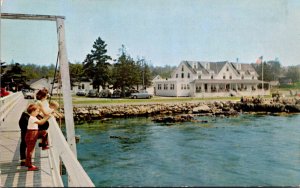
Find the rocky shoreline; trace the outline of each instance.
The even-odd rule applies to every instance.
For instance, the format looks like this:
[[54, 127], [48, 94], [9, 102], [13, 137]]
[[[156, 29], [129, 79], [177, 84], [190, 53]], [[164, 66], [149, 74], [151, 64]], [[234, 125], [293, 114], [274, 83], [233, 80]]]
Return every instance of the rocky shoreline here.
[[[104, 120], [108, 118], [122, 118], [143, 116], [146, 117], [154, 117], [152, 121], [161, 122], [173, 122], [192, 121], [194, 116], [220, 116], [222, 117], [239, 115], [240, 113], [261, 112], [269, 114], [276, 113], [300, 113], [300, 99], [294, 98], [271, 99], [255, 98], [241, 98], [241, 101], [205, 101], [189, 103], [187, 102], [183, 103], [169, 104], [160, 103], [154, 104], [127, 104], [119, 105], [97, 106], [74, 107], [74, 121]], [[186, 115], [179, 115], [184, 114]]]

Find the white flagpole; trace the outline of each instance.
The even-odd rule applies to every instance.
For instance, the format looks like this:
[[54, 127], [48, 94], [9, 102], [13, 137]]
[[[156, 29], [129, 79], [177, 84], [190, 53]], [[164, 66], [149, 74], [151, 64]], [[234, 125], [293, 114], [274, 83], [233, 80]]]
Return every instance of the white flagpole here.
[[264, 65], [263, 61], [263, 57], [261, 56], [262, 72], [262, 93], [264, 96], [264, 86], [263, 75], [264, 77], [263, 68], [263, 63]]

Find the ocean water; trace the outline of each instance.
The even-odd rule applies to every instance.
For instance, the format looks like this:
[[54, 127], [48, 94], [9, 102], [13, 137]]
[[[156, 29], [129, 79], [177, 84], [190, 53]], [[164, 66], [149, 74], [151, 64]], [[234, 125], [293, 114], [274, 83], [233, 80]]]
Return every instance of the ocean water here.
[[89, 124], [76, 125], [76, 133], [81, 136], [80, 142], [77, 146], [78, 159], [96, 186], [300, 186], [300, 114], [284, 116], [248, 115], [241, 115], [237, 117], [224, 118], [214, 117], [197, 117], [198, 120], [207, 120], [207, 123], [197, 122], [190, 122], [171, 124], [161, 124], [152, 122], [150, 118], [139, 118], [113, 119], [105, 122], [95, 121]]

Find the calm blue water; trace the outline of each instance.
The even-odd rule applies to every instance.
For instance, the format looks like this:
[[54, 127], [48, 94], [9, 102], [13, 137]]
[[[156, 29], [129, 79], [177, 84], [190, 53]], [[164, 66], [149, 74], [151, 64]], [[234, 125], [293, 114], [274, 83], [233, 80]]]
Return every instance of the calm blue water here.
[[[114, 119], [106, 122], [94, 122], [89, 125], [76, 126], [76, 134], [82, 135], [80, 142], [77, 146], [78, 158], [96, 186], [269, 186], [295, 186], [300, 184], [300, 115], [278, 116], [242, 115], [238, 117], [224, 118], [198, 117], [202, 120], [206, 119], [209, 123], [182, 123], [169, 126], [162, 126], [162, 124], [153, 123], [149, 118]], [[123, 138], [110, 138], [110, 136], [120, 136]]]

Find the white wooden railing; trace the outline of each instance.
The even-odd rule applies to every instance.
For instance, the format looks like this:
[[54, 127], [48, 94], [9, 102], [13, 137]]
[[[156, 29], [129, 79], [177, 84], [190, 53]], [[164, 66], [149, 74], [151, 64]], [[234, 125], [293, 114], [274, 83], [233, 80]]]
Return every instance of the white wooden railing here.
[[[64, 187], [64, 186], [60, 172], [60, 161], [62, 161], [66, 168], [68, 174], [69, 180], [69, 186], [76, 187], [94, 187], [93, 183], [71, 150], [65, 138], [54, 117], [52, 117], [48, 120], [50, 125], [48, 130], [50, 147], [48, 151], [50, 163], [50, 167], [52, 172], [54, 186], [60, 187]], [[16, 92], [18, 93], [13, 93], [7, 96], [0, 99], [0, 117], [1, 122], [4, 121], [9, 112], [10, 112], [21, 99], [25, 100], [22, 92]]]
[[[7, 96], [3, 97], [0, 98], [0, 122], [6, 121], [5, 120], [5, 119], [8, 114], [19, 101], [20, 100], [24, 97], [21, 91], [16, 93], [12, 93]], [[1, 126], [1, 122], [0, 124]]]
[[55, 186], [64, 186], [60, 174], [60, 160], [62, 160], [68, 174], [69, 180], [69, 186], [80, 187], [94, 187], [93, 183], [79, 162], [71, 150], [64, 136], [61, 131], [57, 122], [53, 116], [49, 120], [50, 125], [48, 130], [49, 138], [49, 146], [50, 144], [49, 155], [50, 163], [54, 181]]

